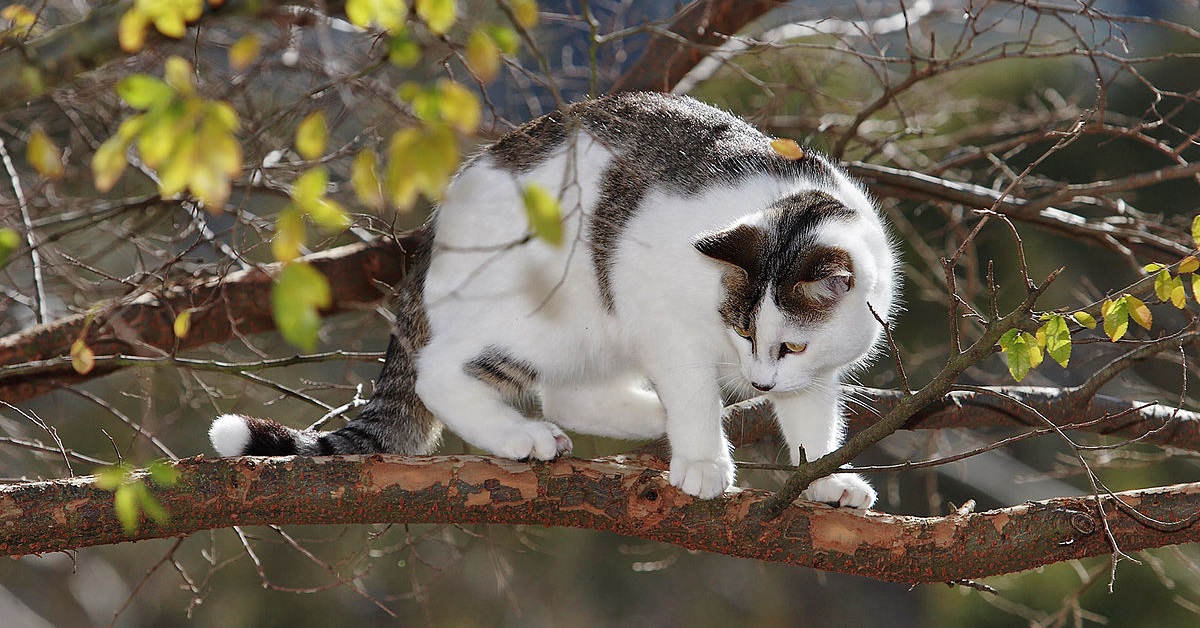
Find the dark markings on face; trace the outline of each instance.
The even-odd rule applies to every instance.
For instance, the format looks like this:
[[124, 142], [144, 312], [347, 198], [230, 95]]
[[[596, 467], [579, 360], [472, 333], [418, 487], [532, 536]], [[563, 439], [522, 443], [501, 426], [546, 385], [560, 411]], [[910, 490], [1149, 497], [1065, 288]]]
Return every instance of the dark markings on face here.
[[817, 244], [814, 239], [815, 229], [825, 221], [851, 218], [854, 212], [823, 191], [806, 191], [779, 201], [766, 212], [767, 226], [740, 225], [702, 236], [694, 244], [700, 252], [726, 264], [722, 280], [724, 298], [719, 308], [722, 321], [732, 329], [755, 332], [753, 324], [768, 287], [784, 315], [797, 325], [815, 325], [830, 315], [840, 296], [853, 287], [853, 266], [849, 254], [843, 249]]
[[492, 386], [506, 396], [518, 396], [528, 389], [536, 381], [537, 371], [528, 363], [513, 357], [500, 347], [490, 346], [481, 354], [464, 365], [464, 371], [469, 375]]
[[791, 161], [776, 153], [768, 144], [771, 139], [738, 117], [685, 96], [638, 92], [615, 94], [575, 104], [563, 110], [531, 121], [500, 140], [487, 151], [500, 167], [524, 173], [539, 165], [564, 143], [573, 124], [616, 155], [602, 176], [600, 198], [592, 211], [588, 227], [592, 257], [603, 301], [611, 310], [613, 299], [609, 275], [615, 250], [629, 221], [635, 215], [648, 191], [657, 185], [679, 195], [695, 195], [716, 184], [730, 184], [756, 174], [769, 173], [781, 178], [806, 178], [830, 182], [832, 175], [828, 165], [807, 148], [803, 159]]

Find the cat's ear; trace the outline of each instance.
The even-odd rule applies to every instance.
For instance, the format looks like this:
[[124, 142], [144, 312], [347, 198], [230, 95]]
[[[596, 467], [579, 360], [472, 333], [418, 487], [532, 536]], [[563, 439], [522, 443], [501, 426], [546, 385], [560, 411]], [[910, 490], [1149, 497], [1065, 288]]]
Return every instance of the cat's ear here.
[[816, 255], [805, 278], [797, 282], [793, 289], [798, 296], [823, 302], [834, 302], [850, 291], [854, 285], [853, 263], [848, 253], [844, 250], [836, 248], [828, 248]]
[[734, 266], [742, 270], [749, 276], [753, 277], [759, 273], [766, 234], [759, 228], [745, 224], [740, 224], [719, 231], [704, 233], [697, 237], [693, 242], [696, 249], [705, 255], [714, 259]]

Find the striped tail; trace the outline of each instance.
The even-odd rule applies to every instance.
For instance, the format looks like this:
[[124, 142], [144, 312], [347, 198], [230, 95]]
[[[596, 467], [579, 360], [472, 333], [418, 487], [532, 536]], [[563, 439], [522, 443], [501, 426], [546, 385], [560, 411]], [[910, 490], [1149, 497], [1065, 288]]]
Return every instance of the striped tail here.
[[417, 455], [430, 453], [439, 443], [442, 426], [425, 407], [415, 392], [416, 376], [415, 360], [420, 349], [429, 342], [429, 329], [422, 296], [432, 245], [432, 225], [409, 257], [412, 263], [398, 294], [397, 319], [373, 396], [358, 416], [336, 431], [326, 432], [290, 428], [270, 419], [261, 419], [235, 414], [222, 415], [213, 422], [209, 434], [214, 449], [222, 456], [255, 455], [315, 455], [389, 453]]

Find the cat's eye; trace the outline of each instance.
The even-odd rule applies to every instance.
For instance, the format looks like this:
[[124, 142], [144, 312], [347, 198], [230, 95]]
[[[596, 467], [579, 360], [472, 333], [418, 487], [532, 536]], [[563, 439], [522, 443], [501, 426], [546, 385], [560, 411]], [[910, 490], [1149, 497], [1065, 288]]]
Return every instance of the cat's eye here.
[[739, 327], [734, 327], [734, 331], [740, 336], [746, 339], [751, 339], [753, 335], [752, 331], [750, 329]]
[[780, 346], [780, 356], [791, 354], [798, 354], [804, 352], [807, 348], [807, 343], [784, 342]]

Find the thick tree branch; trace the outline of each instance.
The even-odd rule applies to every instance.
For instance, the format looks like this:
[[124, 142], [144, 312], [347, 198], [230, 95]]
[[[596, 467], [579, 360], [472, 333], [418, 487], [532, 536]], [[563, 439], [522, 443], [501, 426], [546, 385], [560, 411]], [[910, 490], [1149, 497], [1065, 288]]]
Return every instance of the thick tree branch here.
[[727, 0], [699, 0], [688, 5], [675, 15], [667, 30], [656, 32], [648, 43], [644, 52], [624, 73], [613, 87], [612, 91], [671, 91], [679, 81], [714, 49], [725, 43], [727, 39], [755, 20], [784, 3], [779, 0], [746, 0], [734, 2]]
[[[1017, 571], [1066, 560], [1111, 553], [1112, 549], [1102, 530], [1095, 497], [1063, 498], [979, 513], [923, 518], [838, 509], [799, 501], [769, 523], [759, 516], [769, 495], [759, 490], [742, 490], [711, 501], [696, 500], [671, 487], [664, 473], [629, 461], [569, 459], [533, 464], [476, 456], [413, 458], [374, 455], [370, 457], [191, 459], [176, 464], [182, 477], [175, 487], [152, 489], [171, 516], [165, 525], [143, 520], [138, 532], [127, 537], [114, 513], [112, 494], [96, 487], [93, 477], [0, 486], [0, 552], [10, 555], [50, 552], [107, 543], [176, 536], [234, 525], [412, 523], [493, 523], [559, 526], [603, 530], [695, 549], [909, 583], [954, 581]], [[1100, 500], [1117, 544], [1126, 552], [1200, 540], [1200, 526], [1193, 523], [1200, 506], [1200, 483], [1120, 493]]]
[[[72, 342], [83, 336], [96, 355], [171, 355], [175, 352], [229, 339], [235, 334], [251, 334], [275, 329], [270, 307], [270, 292], [277, 265], [273, 265], [177, 285], [159, 294], [148, 294], [106, 305], [89, 315], [75, 315], [0, 338], [0, 398], [13, 403], [68, 384], [111, 372], [117, 366], [101, 364], [86, 376], [74, 372], [67, 358]], [[401, 233], [395, 241], [385, 237], [374, 242], [341, 247], [305, 258], [328, 278], [333, 292], [333, 304], [326, 313], [342, 312], [362, 304], [375, 303], [385, 296], [381, 288], [401, 281], [410, 259], [408, 252], [416, 250], [421, 230]], [[185, 339], [176, 338], [172, 329], [176, 314], [191, 308], [191, 330]], [[4, 366], [42, 362], [35, 374], [5, 374]]]

